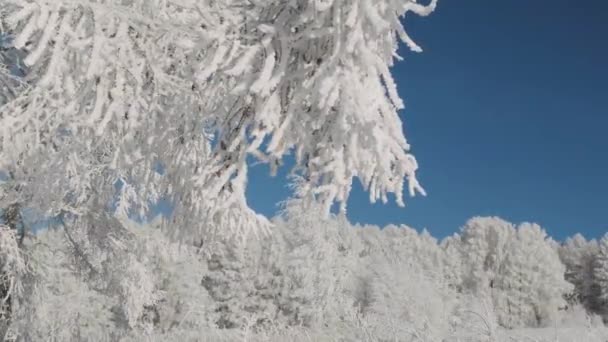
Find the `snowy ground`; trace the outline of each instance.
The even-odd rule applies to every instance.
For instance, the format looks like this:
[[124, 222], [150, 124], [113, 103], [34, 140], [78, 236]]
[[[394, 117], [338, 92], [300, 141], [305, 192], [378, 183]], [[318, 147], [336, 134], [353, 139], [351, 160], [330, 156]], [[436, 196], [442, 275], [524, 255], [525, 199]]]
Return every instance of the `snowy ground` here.
[[558, 327], [554, 328], [520, 329], [512, 331], [500, 331], [498, 335], [497, 341], [538, 342], [572, 342], [576, 341], [585, 342], [608, 342], [608, 329], [604, 328], [562, 328]]

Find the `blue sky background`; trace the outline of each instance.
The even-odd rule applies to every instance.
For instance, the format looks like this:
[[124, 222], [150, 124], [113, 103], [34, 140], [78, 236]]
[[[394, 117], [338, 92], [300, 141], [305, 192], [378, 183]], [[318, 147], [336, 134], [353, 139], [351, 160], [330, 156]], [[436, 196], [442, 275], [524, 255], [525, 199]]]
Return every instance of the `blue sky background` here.
[[[539, 223], [554, 237], [560, 239], [578, 232], [588, 237], [599, 237], [608, 231], [608, 2], [599, 0], [583, 2], [572, 0], [503, 1], [469, 0], [460, 1], [440, 0], [437, 11], [428, 18], [408, 17], [406, 26], [410, 34], [426, 50], [421, 55], [403, 51], [406, 59], [392, 70], [407, 108], [402, 113], [407, 137], [420, 164], [419, 179], [430, 195], [409, 199], [406, 208], [399, 208], [394, 203], [370, 205], [367, 196], [357, 184], [349, 203], [349, 218], [354, 222], [379, 224], [407, 224], [419, 229], [426, 228], [435, 236], [440, 238], [454, 233], [469, 218], [476, 215], [497, 215], [514, 222], [531, 221]], [[252, 207], [271, 217], [276, 211], [276, 203], [288, 197], [284, 170], [275, 178], [270, 177], [266, 165], [251, 167], [248, 198]]]

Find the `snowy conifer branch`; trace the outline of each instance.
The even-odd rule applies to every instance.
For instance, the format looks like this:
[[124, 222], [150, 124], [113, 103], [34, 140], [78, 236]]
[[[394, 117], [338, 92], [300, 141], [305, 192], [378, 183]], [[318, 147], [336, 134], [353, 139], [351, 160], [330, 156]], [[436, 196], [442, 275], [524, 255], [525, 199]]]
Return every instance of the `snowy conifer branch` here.
[[[435, 8], [436, 0], [425, 6], [410, 0], [371, 2], [360, 0], [251, 2], [242, 0], [215, 2], [180, 1], [0, 0], [5, 9], [3, 20], [14, 39], [12, 47], [26, 52], [28, 88], [1, 108], [0, 167], [11, 170], [24, 185], [22, 189], [43, 212], [56, 214], [63, 211], [85, 214], [95, 202], [103, 207], [115, 199], [119, 215], [146, 214], [150, 203], [167, 196], [175, 206], [175, 222], [201, 234], [237, 225], [258, 226], [266, 221], [251, 210], [246, 203], [247, 161], [250, 155], [277, 168], [285, 155], [295, 152], [297, 164], [293, 170], [304, 177], [302, 195], [321, 201], [327, 214], [334, 202], [340, 202], [344, 212], [354, 177], [360, 179], [373, 200], [387, 201], [388, 193], [395, 193], [399, 205], [404, 205], [402, 194], [405, 182], [411, 195], [425, 192], [416, 179], [417, 163], [404, 136], [398, 111], [404, 107], [390, 73], [400, 37], [415, 51], [420, 50], [406, 34], [400, 19], [408, 11], [425, 16]], [[40, 186], [46, 188], [51, 198], [40, 195]]]
[[218, 128], [220, 145], [218, 162], [229, 164], [223, 173], [243, 174], [246, 153], [276, 165], [291, 149], [296, 151], [297, 167], [307, 179], [309, 193], [325, 204], [326, 213], [335, 201], [341, 202], [344, 210], [354, 176], [359, 178], [370, 192], [370, 200], [387, 200], [387, 192], [396, 194], [398, 204], [403, 205], [402, 191], [403, 183], [407, 179], [410, 194], [424, 193], [415, 176], [417, 165], [403, 134], [397, 111], [403, 107], [390, 72], [397, 46], [395, 39], [397, 33], [414, 50], [420, 50], [407, 35], [398, 19], [409, 10], [424, 16], [435, 8], [435, 1], [426, 6], [410, 2], [397, 1], [375, 5], [363, 1], [335, 1], [321, 3], [301, 1], [290, 7], [279, 1], [269, 6], [250, 6], [239, 29], [251, 33], [229, 46], [218, 46], [211, 64], [198, 74], [199, 82], [207, 83], [218, 78], [225, 84], [235, 84], [230, 96], [226, 96], [227, 117]]

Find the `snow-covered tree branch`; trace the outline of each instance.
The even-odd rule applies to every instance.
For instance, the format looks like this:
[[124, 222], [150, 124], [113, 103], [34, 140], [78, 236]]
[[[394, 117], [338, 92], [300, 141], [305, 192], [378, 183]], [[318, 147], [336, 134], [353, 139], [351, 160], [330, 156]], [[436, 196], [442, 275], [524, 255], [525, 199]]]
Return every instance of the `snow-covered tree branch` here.
[[400, 20], [408, 12], [427, 16], [436, 6], [435, 0], [424, 6], [411, 0], [384, 1], [373, 4], [361, 0], [252, 2], [235, 0], [221, 2], [173, 1], [2, 0], [1, 18], [5, 34], [11, 37], [11, 49], [25, 52], [23, 63], [28, 69], [21, 82], [28, 85], [1, 108], [0, 166], [12, 173], [27, 204], [53, 215], [66, 211], [79, 216], [87, 212], [93, 204], [104, 206], [118, 195], [120, 214], [146, 213], [148, 204], [165, 195], [175, 203], [175, 218], [193, 217], [179, 224], [201, 234], [217, 230], [212, 226], [242, 227], [253, 221], [257, 227], [265, 220], [247, 208], [245, 193], [249, 155], [278, 168], [286, 154], [294, 152], [297, 162], [294, 171], [304, 177], [301, 193], [323, 203], [326, 214], [337, 201], [344, 211], [354, 177], [359, 179], [369, 191], [371, 201], [386, 201], [388, 193], [394, 193], [400, 206], [405, 182], [410, 194], [425, 193], [414, 176], [418, 166], [405, 139], [398, 111], [404, 107], [390, 73], [400, 38], [415, 51], [421, 50], [406, 33]]

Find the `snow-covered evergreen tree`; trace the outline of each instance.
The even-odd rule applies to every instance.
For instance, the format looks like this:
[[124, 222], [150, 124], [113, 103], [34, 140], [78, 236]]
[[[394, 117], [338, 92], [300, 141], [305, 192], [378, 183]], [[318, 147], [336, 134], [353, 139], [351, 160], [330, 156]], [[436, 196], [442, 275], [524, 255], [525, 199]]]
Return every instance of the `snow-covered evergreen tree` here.
[[408, 227], [387, 226], [382, 231], [373, 226], [358, 230], [359, 235], [367, 246], [359, 261], [356, 274], [358, 290], [355, 294], [356, 303], [364, 322], [374, 337], [380, 340], [390, 340], [392, 336], [401, 336], [406, 340], [437, 340], [449, 330], [449, 318], [452, 314], [452, 309], [454, 294], [449, 290], [442, 274], [443, 259], [437, 242], [430, 238], [426, 232], [420, 234]]
[[555, 321], [557, 310], [565, 306], [563, 297], [572, 290], [572, 286], [564, 279], [565, 268], [561, 262], [553, 243], [539, 225], [523, 224], [518, 227], [498, 218], [474, 218], [465, 225], [460, 236], [450, 239], [450, 243], [460, 247], [455, 249], [460, 251], [462, 260], [462, 272], [460, 289], [466, 293], [471, 293], [493, 304], [498, 321], [502, 325], [508, 327], [537, 326]]
[[462, 286], [466, 289], [481, 295], [488, 295], [488, 292], [495, 287], [496, 278], [499, 276], [500, 268], [504, 260], [508, 244], [515, 232], [514, 226], [510, 223], [499, 218], [493, 217], [475, 217], [467, 222], [463, 228], [460, 236], [461, 244], [460, 250], [464, 259], [462, 272], [463, 272]]
[[348, 234], [344, 231], [348, 225], [345, 220], [331, 219], [319, 217], [318, 212], [323, 209], [318, 204], [309, 204], [303, 201], [294, 200], [289, 202], [282, 219], [278, 223], [281, 227], [279, 231], [283, 247], [283, 254], [277, 257], [283, 280], [278, 299], [280, 314], [289, 324], [301, 325], [313, 327], [321, 327], [328, 324], [335, 324], [339, 319], [341, 308], [344, 304], [345, 286], [351, 279], [353, 270], [348, 267], [354, 263], [343, 234]]
[[560, 257], [566, 268], [565, 278], [574, 285], [574, 291], [569, 297], [570, 304], [581, 303], [589, 312], [594, 313], [598, 312], [598, 288], [596, 285], [594, 270], [599, 248], [598, 242], [594, 240], [587, 241], [582, 235], [577, 234], [572, 237], [567, 239], [559, 248]]
[[565, 295], [571, 291], [573, 286], [564, 279], [565, 268], [561, 262], [556, 250], [552, 246], [545, 232], [539, 225], [524, 223], [518, 227], [514, 236], [505, 249], [505, 256], [494, 285], [493, 295], [495, 306], [499, 321], [503, 326], [509, 327], [532, 326], [542, 326], [556, 321], [558, 309], [565, 307]]
[[273, 250], [281, 247], [273, 240], [258, 240], [254, 238], [245, 244], [229, 240], [213, 242], [213, 246], [207, 246], [205, 254], [206, 265], [200, 282], [210, 297], [214, 301], [213, 312], [208, 318], [212, 325], [220, 329], [254, 330], [258, 331], [267, 327], [269, 323], [277, 320], [279, 310], [277, 300], [279, 294], [277, 290], [282, 280], [281, 275], [274, 266], [279, 262], [275, 258], [278, 254]]
[[597, 307], [598, 313], [602, 315], [605, 321], [608, 321], [608, 233], [599, 241], [599, 250], [595, 261], [594, 276], [595, 284], [598, 296], [597, 301]]

